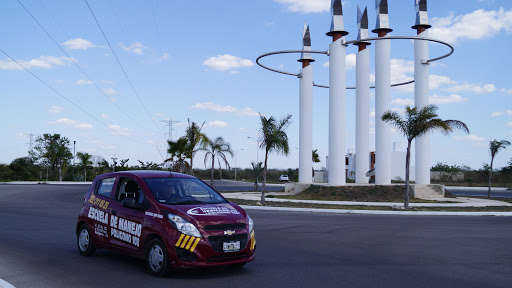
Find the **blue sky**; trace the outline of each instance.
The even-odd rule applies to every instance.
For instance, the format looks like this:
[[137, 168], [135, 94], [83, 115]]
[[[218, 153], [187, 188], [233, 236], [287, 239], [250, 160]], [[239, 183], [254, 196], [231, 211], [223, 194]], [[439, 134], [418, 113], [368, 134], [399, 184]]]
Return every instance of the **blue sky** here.
[[[291, 113], [293, 122], [288, 131], [291, 152], [288, 157], [272, 154], [269, 162], [270, 168], [298, 168], [298, 79], [264, 70], [254, 63], [257, 56], [271, 51], [301, 49], [301, 36], [304, 23], [310, 25], [313, 50], [327, 50], [332, 38], [325, 36], [330, 26], [329, 0], [189, 1], [149, 0], [145, 1], [87, 0], [114, 51], [112, 52], [84, 0], [5, 0], [0, 11], [2, 27], [0, 49], [58, 92], [53, 91], [0, 52], [0, 97], [2, 104], [0, 139], [0, 163], [10, 163], [13, 159], [27, 155], [30, 134], [59, 133], [76, 143], [76, 150], [106, 158], [129, 158], [132, 165], [138, 164], [137, 160], [160, 162], [165, 155], [168, 128], [161, 120], [172, 119], [180, 122], [173, 125], [173, 140], [182, 136], [188, 119], [205, 124], [203, 131], [210, 137], [223, 136], [237, 154], [230, 162], [231, 166], [248, 167], [257, 155], [256, 139], [260, 123], [258, 114], [281, 117]], [[442, 162], [480, 168], [483, 162], [489, 162], [488, 143], [490, 139], [512, 139], [512, 85], [510, 74], [511, 58], [512, 6], [511, 1], [483, 0], [430, 1], [428, 5], [431, 37], [451, 43], [455, 49], [454, 55], [430, 65], [430, 102], [438, 105], [441, 118], [461, 120], [468, 125], [471, 134], [454, 133], [448, 136], [437, 134], [431, 136], [431, 164]], [[328, 90], [314, 87], [313, 116], [314, 120], [313, 147], [318, 150], [322, 161], [314, 168], [324, 167], [328, 149]], [[393, 36], [415, 36], [415, 31], [410, 28], [415, 22], [414, 0], [402, 1], [389, 0], [389, 21]], [[393, 40], [392, 45], [392, 83], [413, 79], [413, 43], [409, 40]], [[373, 0], [363, 1], [343, 1], [346, 40], [357, 38], [356, 6], [368, 7], [370, 31], [374, 28], [376, 18]], [[271, 56], [262, 60], [268, 66], [295, 73], [300, 71], [299, 54]], [[347, 148], [355, 149], [355, 92], [347, 91]], [[413, 85], [392, 89], [392, 109], [404, 110], [405, 105], [413, 105]], [[314, 54], [314, 82], [328, 85], [328, 58], [324, 55]], [[355, 45], [347, 48], [347, 84], [353, 87], [355, 80]], [[494, 167], [504, 166], [512, 157], [512, 146], [498, 154]], [[431, 59], [447, 53], [449, 49], [438, 44], [430, 44]], [[57, 46], [24, 9], [20, 1], [61, 47]], [[204, 153], [199, 152], [194, 162], [194, 167], [203, 167]], [[392, 140], [406, 145], [400, 134], [393, 133]], [[375, 117], [372, 113], [370, 126], [373, 134]], [[370, 148], [374, 149], [374, 134], [370, 138]], [[372, 64], [375, 46], [370, 45]], [[126, 78], [115, 57], [115, 53], [126, 74]], [[259, 161], [263, 160], [263, 151], [259, 151]], [[372, 91], [371, 112], [374, 103]]]

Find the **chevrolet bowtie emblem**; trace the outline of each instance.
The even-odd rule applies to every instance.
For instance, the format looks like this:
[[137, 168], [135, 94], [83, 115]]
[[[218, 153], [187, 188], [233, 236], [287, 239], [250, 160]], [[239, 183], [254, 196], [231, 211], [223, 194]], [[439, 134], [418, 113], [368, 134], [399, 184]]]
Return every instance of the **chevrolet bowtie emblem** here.
[[230, 236], [236, 233], [235, 232], [234, 230], [225, 230], [224, 233], [224, 235], [226, 235]]

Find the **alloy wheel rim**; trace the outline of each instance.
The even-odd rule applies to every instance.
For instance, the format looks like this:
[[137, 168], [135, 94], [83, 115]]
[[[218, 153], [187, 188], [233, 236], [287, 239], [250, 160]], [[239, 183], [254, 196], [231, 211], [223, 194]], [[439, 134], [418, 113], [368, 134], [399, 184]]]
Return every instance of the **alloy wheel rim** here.
[[87, 230], [85, 229], [83, 229], [80, 234], [79, 239], [79, 244], [81, 251], [86, 251], [88, 247], [89, 243], [89, 234]]
[[150, 253], [150, 265], [152, 269], [152, 270], [157, 271], [161, 269], [163, 264], [164, 259], [164, 255], [163, 251], [159, 245], [155, 245], [151, 248]]

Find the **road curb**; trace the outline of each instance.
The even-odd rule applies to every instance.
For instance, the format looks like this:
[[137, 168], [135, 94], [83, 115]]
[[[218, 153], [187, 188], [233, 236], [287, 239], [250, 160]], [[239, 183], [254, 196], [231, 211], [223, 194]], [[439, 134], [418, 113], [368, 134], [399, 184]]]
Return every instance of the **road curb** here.
[[392, 211], [370, 210], [356, 210], [334, 209], [306, 208], [280, 207], [256, 206], [240, 205], [243, 209], [250, 210], [276, 211], [299, 212], [329, 213], [336, 214], [359, 214], [382, 215], [405, 215], [412, 216], [410, 215], [427, 216], [508, 216], [508, 217], [512, 216], [512, 212], [455, 212], [441, 211], [437, 212], [419, 211]]

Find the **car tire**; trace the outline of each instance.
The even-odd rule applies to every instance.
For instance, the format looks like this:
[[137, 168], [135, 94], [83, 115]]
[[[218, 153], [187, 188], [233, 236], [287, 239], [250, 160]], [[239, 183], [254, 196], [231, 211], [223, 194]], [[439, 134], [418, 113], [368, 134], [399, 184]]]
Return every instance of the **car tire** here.
[[88, 227], [86, 224], [84, 224], [80, 226], [79, 231], [77, 235], [77, 246], [79, 251], [81, 255], [86, 256], [90, 256], [94, 254], [96, 249], [92, 239], [92, 236]]
[[163, 277], [167, 275], [169, 271], [169, 264], [168, 255], [164, 243], [159, 239], [152, 239], [148, 244], [146, 252], [146, 262], [149, 273], [155, 276], [159, 277]]

